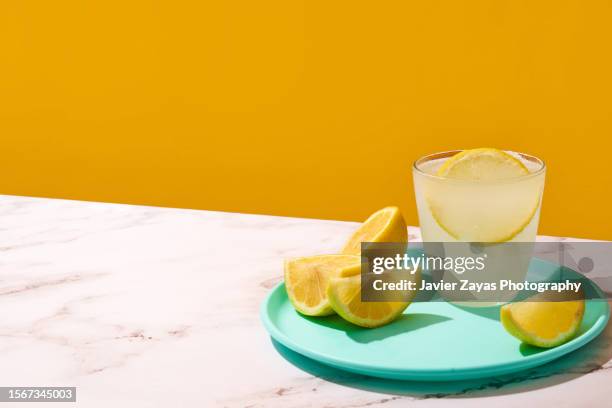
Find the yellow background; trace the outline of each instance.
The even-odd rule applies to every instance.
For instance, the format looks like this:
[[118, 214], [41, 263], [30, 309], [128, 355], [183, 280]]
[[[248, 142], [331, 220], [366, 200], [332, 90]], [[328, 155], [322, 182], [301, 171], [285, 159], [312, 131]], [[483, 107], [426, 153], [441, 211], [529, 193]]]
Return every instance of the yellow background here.
[[411, 162], [421, 155], [440, 150], [489, 146], [528, 152], [544, 158], [549, 165], [540, 232], [550, 234], [611, 239], [612, 33], [612, 7], [609, 1], [308, 1], [286, 0], [234, 1], [4, 1], [0, 6], [0, 81], [1, 193], [57, 197], [309, 217], [360, 220], [379, 207], [393, 203], [400, 204], [409, 223], [417, 224], [411, 177]]

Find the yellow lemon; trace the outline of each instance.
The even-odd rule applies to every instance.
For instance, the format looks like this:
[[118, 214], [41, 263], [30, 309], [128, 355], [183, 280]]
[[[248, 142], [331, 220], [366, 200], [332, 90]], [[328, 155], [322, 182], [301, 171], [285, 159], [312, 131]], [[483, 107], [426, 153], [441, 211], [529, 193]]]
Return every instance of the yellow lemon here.
[[548, 348], [557, 346], [566, 342], [575, 336], [579, 329], [584, 314], [585, 306], [584, 300], [574, 300], [553, 302], [547, 301], [525, 301], [504, 305], [501, 309], [500, 316], [503, 326], [511, 335], [528, 344], [540, 347]]
[[407, 242], [407, 228], [404, 220], [398, 207], [386, 207], [372, 214], [352, 235], [342, 250], [342, 254], [350, 254], [359, 255], [361, 251], [361, 242]]
[[[346, 320], [356, 325], [368, 328], [378, 327], [389, 323], [396, 319], [409, 306], [410, 302], [361, 302], [361, 275], [358, 268], [354, 267], [349, 267], [339, 273], [339, 275], [330, 279], [327, 291], [327, 296], [334, 311]], [[420, 280], [420, 270], [414, 277], [415, 281]], [[416, 295], [416, 291], [411, 292], [411, 300]]]
[[285, 261], [284, 272], [284, 280], [288, 296], [296, 310], [305, 315], [314, 316], [321, 316], [333, 314], [333, 310], [328, 301], [326, 293], [326, 289], [330, 278], [339, 274], [342, 269], [348, 266], [360, 266], [360, 257], [355, 255], [318, 255], [320, 256], [304, 257]]

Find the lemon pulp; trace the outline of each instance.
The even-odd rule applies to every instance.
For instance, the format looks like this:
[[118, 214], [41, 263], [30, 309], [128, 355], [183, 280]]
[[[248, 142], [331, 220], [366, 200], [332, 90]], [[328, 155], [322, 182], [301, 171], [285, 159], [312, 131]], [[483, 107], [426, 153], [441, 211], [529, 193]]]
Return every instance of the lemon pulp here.
[[311, 316], [322, 316], [332, 314], [333, 310], [328, 301], [326, 293], [327, 286], [330, 278], [338, 273], [344, 268], [352, 265], [356, 266], [360, 265], [360, 257], [353, 255], [318, 255], [320, 256], [304, 257], [285, 261], [284, 274], [284, 280], [287, 293], [289, 298], [296, 310], [303, 314]]
[[361, 242], [407, 242], [407, 228], [404, 220], [398, 207], [386, 207], [372, 214], [352, 235], [342, 250], [342, 254], [350, 254], [359, 255], [361, 251]]
[[574, 337], [578, 331], [584, 314], [585, 305], [583, 300], [551, 302], [545, 301], [536, 302], [527, 301], [504, 305], [501, 309], [500, 318], [505, 329], [511, 334], [526, 343], [540, 347], [552, 347], [562, 344]]
[[[382, 301], [374, 302], [363, 302], [361, 299], [361, 283], [362, 275], [358, 273], [358, 269], [354, 267], [349, 267], [342, 271], [336, 276], [331, 278], [327, 290], [327, 294], [330, 304], [335, 312], [348, 321], [359, 326], [370, 328], [378, 327], [389, 323], [399, 317], [409, 305], [411, 301], [403, 302], [386, 302]], [[412, 277], [416, 281], [420, 280], [420, 271]], [[416, 291], [412, 291], [410, 301], [416, 295]]]

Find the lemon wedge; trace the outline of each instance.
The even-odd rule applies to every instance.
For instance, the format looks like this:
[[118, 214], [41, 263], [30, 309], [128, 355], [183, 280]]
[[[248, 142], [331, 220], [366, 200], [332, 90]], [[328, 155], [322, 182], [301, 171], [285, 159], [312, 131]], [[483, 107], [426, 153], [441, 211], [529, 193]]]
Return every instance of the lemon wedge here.
[[284, 272], [284, 280], [287, 293], [290, 300], [296, 310], [305, 315], [314, 316], [322, 316], [333, 314], [333, 310], [328, 301], [326, 293], [327, 286], [330, 278], [339, 274], [346, 266], [355, 266], [360, 268], [360, 257], [353, 255], [320, 255], [316, 256], [298, 258], [285, 261]]
[[530, 174], [527, 168], [519, 159], [508, 153], [494, 148], [480, 148], [461, 152], [447, 160], [438, 170], [435, 175], [453, 180], [431, 183], [426, 192], [426, 198], [432, 217], [439, 226], [453, 238], [460, 241], [479, 242], [504, 242], [512, 239], [527, 227], [537, 213], [543, 184], [541, 178], [534, 178], [515, 183], [510, 180]]
[[537, 302], [531, 301], [525, 301], [505, 305], [501, 308], [500, 317], [503, 326], [511, 335], [528, 344], [545, 348], [555, 347], [568, 341], [575, 336], [579, 329], [584, 314], [585, 306], [584, 300], [573, 300], [571, 301], [559, 301], [555, 302], [541, 301]]
[[[410, 302], [361, 302], [361, 281], [362, 277], [357, 267], [348, 267], [342, 271], [336, 276], [331, 278], [327, 290], [327, 296], [334, 311], [347, 321], [356, 325], [368, 328], [375, 328], [390, 323], [403, 313], [404, 310], [409, 306]], [[420, 271], [413, 276], [415, 280], [420, 280]], [[411, 300], [416, 295], [416, 291], [411, 292]]]
[[386, 207], [372, 214], [352, 235], [342, 250], [342, 254], [348, 254], [359, 255], [361, 252], [361, 242], [407, 242], [407, 227], [399, 208], [395, 207]]

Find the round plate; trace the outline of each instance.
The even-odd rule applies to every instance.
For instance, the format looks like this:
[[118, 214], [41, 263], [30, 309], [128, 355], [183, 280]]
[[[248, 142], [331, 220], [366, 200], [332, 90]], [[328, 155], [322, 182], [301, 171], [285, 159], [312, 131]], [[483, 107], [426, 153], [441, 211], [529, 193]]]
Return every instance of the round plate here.
[[[502, 375], [534, 367], [554, 360], [582, 346], [596, 337], [606, 326], [609, 316], [609, 306], [606, 300], [587, 300], [585, 313], [578, 336], [563, 345], [549, 349], [542, 349], [524, 344], [506, 332], [499, 321], [499, 307], [477, 308], [463, 308], [444, 302], [420, 302], [411, 304], [402, 316], [391, 324], [375, 329], [367, 329], [350, 324], [336, 315], [325, 317], [305, 317], [296, 312], [292, 307], [282, 282], [272, 290], [262, 305], [261, 316], [265, 327], [273, 338], [288, 348], [305, 356], [340, 369], [371, 376], [394, 379], [428, 381], [462, 380]], [[544, 261], [538, 261], [529, 268], [550, 268], [555, 266]]]

